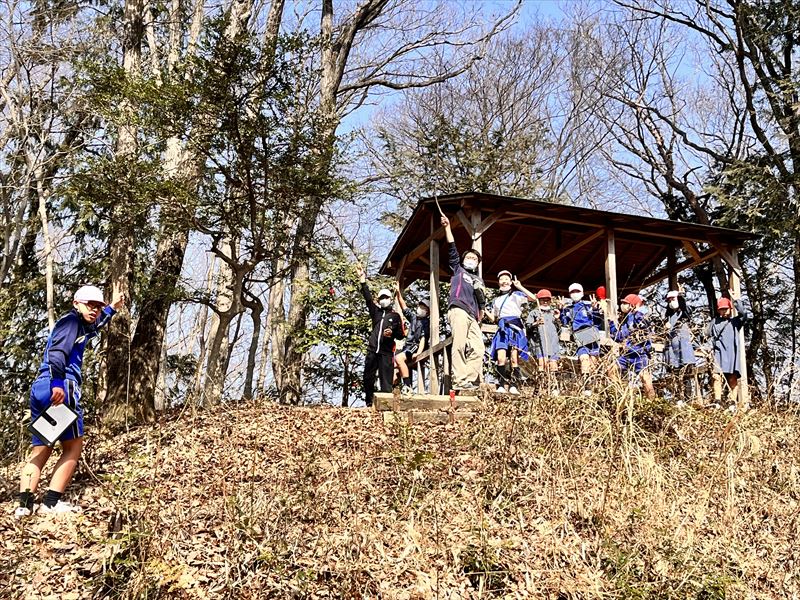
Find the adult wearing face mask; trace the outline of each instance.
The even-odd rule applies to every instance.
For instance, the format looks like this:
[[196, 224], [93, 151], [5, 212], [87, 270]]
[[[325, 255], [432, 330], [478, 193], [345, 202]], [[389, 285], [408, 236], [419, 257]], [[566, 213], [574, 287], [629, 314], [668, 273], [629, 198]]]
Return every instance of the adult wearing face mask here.
[[453, 274], [451, 278], [448, 317], [453, 337], [451, 357], [452, 377], [452, 384], [455, 389], [466, 390], [475, 389], [481, 380], [483, 359], [485, 349], [480, 325], [486, 300], [484, 283], [477, 272], [481, 257], [478, 251], [470, 249], [459, 255], [448, 217], [442, 215], [441, 224], [445, 228], [446, 238], [449, 243], [449, 265]]
[[391, 392], [392, 388], [393, 368], [393, 359], [395, 351], [395, 340], [403, 339], [405, 335], [401, 316], [392, 309], [393, 295], [388, 289], [381, 289], [378, 294], [378, 305], [375, 304], [366, 281], [366, 274], [362, 267], [358, 264], [357, 271], [361, 285], [361, 291], [366, 303], [373, 324], [373, 328], [368, 340], [368, 348], [365, 359], [363, 386], [365, 394], [365, 402], [367, 406], [372, 406], [374, 396], [375, 378], [377, 373], [380, 383], [380, 392]]
[[664, 356], [668, 371], [676, 375], [683, 384], [679, 390], [678, 395], [682, 401], [690, 402], [695, 400], [696, 391], [694, 383], [696, 359], [692, 343], [692, 335], [690, 329], [691, 311], [687, 304], [684, 296], [678, 290], [671, 290], [666, 295], [667, 305], [666, 313], [668, 338]]
[[652, 349], [651, 334], [651, 329], [644, 310], [642, 298], [635, 294], [627, 294], [620, 303], [622, 318], [619, 325], [613, 321], [609, 320], [609, 333], [614, 341], [622, 344], [623, 348], [621, 354], [617, 360], [620, 373], [625, 374], [632, 370], [641, 379], [647, 398], [653, 398], [655, 393], [650, 372], [648, 368], [650, 354]]
[[589, 381], [589, 377], [596, 364], [600, 351], [599, 342], [601, 338], [600, 330], [604, 323], [603, 315], [599, 308], [590, 302], [583, 300], [584, 290], [581, 284], [575, 282], [569, 286], [569, 292], [572, 303], [559, 312], [562, 325], [570, 329], [577, 346], [576, 355], [579, 359], [581, 371], [584, 381], [584, 394], [590, 396], [592, 392]]

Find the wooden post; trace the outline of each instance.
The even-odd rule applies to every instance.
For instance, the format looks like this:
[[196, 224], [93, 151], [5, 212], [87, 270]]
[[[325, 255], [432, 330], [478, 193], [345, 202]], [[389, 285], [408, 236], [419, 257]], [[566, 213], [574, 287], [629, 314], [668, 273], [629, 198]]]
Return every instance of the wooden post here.
[[678, 282], [677, 275], [678, 275], [676, 267], [677, 263], [676, 250], [674, 246], [670, 248], [667, 259], [668, 285], [670, 290], [678, 290]]
[[[745, 342], [744, 329], [742, 326], [737, 333], [737, 340], [740, 378], [738, 385], [738, 397], [737, 408], [746, 410], [749, 406], [749, 390], [747, 372], [746, 351]], [[738, 273], [740, 269], [737, 250], [732, 248], [731, 255], [731, 273], [729, 279], [731, 286], [731, 290], [737, 298], [741, 298], [741, 282]], [[736, 309], [731, 312], [735, 315]]]
[[[478, 273], [479, 277], [483, 278], [483, 263], [482, 234], [472, 234], [472, 248], [481, 254], [481, 260], [478, 267]], [[473, 232], [478, 231], [482, 220], [481, 211], [478, 209], [473, 209], [470, 213], [470, 221]]]
[[[440, 321], [439, 282], [440, 246], [438, 240], [432, 239], [430, 243], [430, 252], [429, 256], [430, 264], [429, 286], [430, 314], [430, 347], [433, 348], [440, 340]], [[437, 393], [439, 387], [436, 357], [432, 352], [429, 358], [429, 390], [431, 394]], [[436, 227], [435, 215], [432, 215], [431, 228], [432, 234]]]
[[615, 247], [615, 235], [613, 229], [606, 229], [607, 245], [607, 249], [605, 265], [606, 285], [607, 296], [609, 300], [608, 305], [609, 310], [605, 317], [616, 321], [617, 317], [618, 290], [617, 285], [616, 254]]

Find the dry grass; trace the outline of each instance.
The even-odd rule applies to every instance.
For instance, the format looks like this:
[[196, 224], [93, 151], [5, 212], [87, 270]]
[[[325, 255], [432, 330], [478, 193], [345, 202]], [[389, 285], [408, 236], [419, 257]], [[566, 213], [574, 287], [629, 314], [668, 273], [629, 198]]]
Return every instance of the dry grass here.
[[[633, 397], [631, 390], [621, 389], [588, 399], [528, 397], [515, 401], [489, 401], [477, 420], [463, 425], [384, 426], [379, 416], [370, 411], [246, 406], [171, 419], [112, 438], [91, 438], [86, 462], [74, 486], [87, 513], [60, 519], [38, 516], [19, 526], [6, 512], [1, 521], [0, 586], [7, 585], [7, 597], [238, 598], [800, 598], [800, 415], [754, 411], [734, 417], [720, 411], [679, 410]], [[6, 497], [10, 497], [19, 464], [13, 464], [0, 475]]]

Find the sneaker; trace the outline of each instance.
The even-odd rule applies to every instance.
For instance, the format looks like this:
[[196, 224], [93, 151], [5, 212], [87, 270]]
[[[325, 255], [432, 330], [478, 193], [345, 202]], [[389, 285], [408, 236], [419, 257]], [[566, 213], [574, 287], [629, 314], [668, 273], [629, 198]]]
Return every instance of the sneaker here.
[[509, 387], [508, 392], [509, 394], [514, 395], [519, 395], [519, 393], [518, 389], [514, 386], [513, 385]]
[[471, 382], [468, 382], [456, 387], [455, 389], [458, 390], [467, 391], [474, 390], [478, 389], [478, 386]]
[[409, 396], [413, 395], [413, 391], [411, 387], [407, 385], [403, 385], [401, 389], [401, 395], [405, 396]]
[[507, 393], [506, 392], [506, 390], [504, 386], [500, 385], [496, 388], [496, 393], [503, 394]]
[[39, 513], [44, 514], [54, 514], [77, 513], [81, 513], [82, 509], [80, 506], [74, 505], [64, 501], [58, 501], [53, 507], [49, 507], [43, 504], [39, 507]]
[[14, 516], [17, 520], [25, 518], [30, 516], [36, 512], [38, 505], [34, 505], [32, 510], [24, 506], [19, 506], [15, 509]]

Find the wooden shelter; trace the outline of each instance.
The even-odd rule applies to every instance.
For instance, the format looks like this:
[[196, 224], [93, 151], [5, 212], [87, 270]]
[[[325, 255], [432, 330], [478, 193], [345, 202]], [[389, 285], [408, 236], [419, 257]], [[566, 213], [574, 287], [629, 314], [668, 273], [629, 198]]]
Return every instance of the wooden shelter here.
[[[438, 203], [449, 218], [459, 252], [472, 247], [482, 253], [481, 273], [488, 286], [497, 285], [497, 272], [502, 269], [511, 270], [528, 289], [548, 288], [554, 293], [566, 294], [569, 283], [580, 282], [588, 292], [601, 284], [605, 286], [608, 298], [615, 300], [667, 279], [675, 288], [679, 272], [719, 257], [730, 267], [732, 290], [738, 293], [740, 284], [737, 249], [755, 236], [749, 233], [722, 228], [481, 193], [464, 193], [438, 197]], [[431, 290], [437, 290], [440, 279], [449, 280], [448, 249], [436, 202], [432, 197], [419, 202], [379, 271], [397, 278], [403, 288], [413, 280], [428, 279]], [[440, 341], [439, 316], [447, 308], [436, 294], [431, 294], [431, 348], [420, 359], [443, 353], [446, 374], [449, 370], [445, 351], [451, 340]], [[742, 356], [741, 375], [742, 399], [747, 400], [747, 384], [744, 352]], [[430, 369], [430, 390], [439, 389], [437, 369]]]

